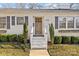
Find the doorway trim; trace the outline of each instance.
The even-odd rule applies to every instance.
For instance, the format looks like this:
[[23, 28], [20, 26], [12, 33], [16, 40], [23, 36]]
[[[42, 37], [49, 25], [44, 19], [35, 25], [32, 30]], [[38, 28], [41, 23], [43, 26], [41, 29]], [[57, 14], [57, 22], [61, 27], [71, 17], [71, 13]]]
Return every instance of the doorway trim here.
[[34, 31], [34, 35], [36, 35], [35, 32], [35, 18], [42, 18], [42, 34], [41, 35], [45, 34], [43, 32], [43, 23], [44, 19], [43, 21], [44, 17], [45, 16], [33, 16], [34, 20], [33, 21]]

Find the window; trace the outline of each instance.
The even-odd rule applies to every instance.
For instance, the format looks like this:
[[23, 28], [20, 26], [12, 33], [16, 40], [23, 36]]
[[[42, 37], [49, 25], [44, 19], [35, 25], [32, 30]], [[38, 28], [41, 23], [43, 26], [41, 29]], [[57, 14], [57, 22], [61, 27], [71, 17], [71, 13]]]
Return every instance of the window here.
[[74, 20], [76, 20], [76, 28], [79, 28], [79, 17], [78, 17]]
[[0, 17], [0, 28], [6, 28], [6, 17]]
[[[57, 16], [55, 17], [55, 29], [60, 29], [61, 30], [61, 29], [66, 29], [66, 30], [69, 29], [69, 30], [72, 29], [72, 30], [75, 30], [75, 28], [79, 28], [79, 16]], [[74, 29], [73, 29], [74, 28]]]
[[59, 20], [59, 28], [66, 28], [66, 18], [64, 17], [60, 17]]
[[67, 26], [68, 24], [68, 28], [74, 28], [74, 17], [68, 17], [67, 21], [68, 20]]
[[15, 16], [12, 16], [12, 25], [15, 25]]
[[17, 17], [17, 25], [23, 25], [24, 23], [24, 17]]

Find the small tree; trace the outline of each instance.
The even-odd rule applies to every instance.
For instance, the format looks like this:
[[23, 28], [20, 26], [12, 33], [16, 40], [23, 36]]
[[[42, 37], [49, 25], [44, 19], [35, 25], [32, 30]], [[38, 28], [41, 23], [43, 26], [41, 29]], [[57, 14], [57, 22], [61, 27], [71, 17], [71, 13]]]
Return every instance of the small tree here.
[[24, 23], [23, 28], [23, 32], [24, 40], [24, 44], [26, 44], [26, 42], [28, 35], [28, 29], [26, 23]]
[[53, 45], [54, 41], [54, 28], [52, 22], [49, 26], [49, 30], [51, 42]]

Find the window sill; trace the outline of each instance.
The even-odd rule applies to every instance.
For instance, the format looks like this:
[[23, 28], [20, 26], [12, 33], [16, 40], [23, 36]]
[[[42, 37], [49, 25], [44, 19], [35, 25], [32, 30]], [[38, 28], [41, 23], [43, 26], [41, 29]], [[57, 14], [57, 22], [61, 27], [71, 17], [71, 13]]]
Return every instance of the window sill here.
[[79, 33], [79, 30], [58, 30], [59, 33]]

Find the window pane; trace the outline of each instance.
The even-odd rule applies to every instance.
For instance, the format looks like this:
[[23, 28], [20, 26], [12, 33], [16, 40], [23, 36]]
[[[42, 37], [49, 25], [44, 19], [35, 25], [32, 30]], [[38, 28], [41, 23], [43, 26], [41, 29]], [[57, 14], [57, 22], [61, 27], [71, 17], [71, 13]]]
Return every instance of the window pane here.
[[12, 16], [12, 25], [15, 25], [15, 16]]
[[66, 28], [66, 18], [64, 17], [60, 17], [59, 22], [59, 28]]
[[75, 21], [76, 19], [76, 28], [79, 28], [79, 17], [76, 17]]
[[69, 28], [74, 28], [74, 17], [68, 17], [67, 21], [68, 19], [68, 25], [67, 23], [68, 27]]
[[0, 17], [0, 28], [5, 28], [6, 26], [6, 17]]
[[24, 24], [24, 17], [17, 17], [17, 25], [20, 25]]

